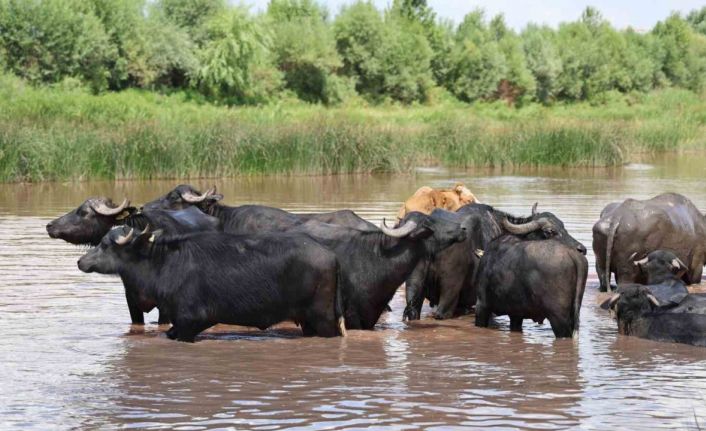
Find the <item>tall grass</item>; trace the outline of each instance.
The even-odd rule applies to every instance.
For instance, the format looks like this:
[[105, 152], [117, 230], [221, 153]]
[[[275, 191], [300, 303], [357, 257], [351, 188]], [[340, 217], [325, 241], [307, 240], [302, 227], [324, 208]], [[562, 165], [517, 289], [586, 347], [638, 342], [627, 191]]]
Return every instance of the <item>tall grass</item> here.
[[30, 87], [15, 78], [0, 75], [0, 181], [35, 181], [64, 179], [163, 178], [271, 174], [379, 172], [404, 172], [414, 165], [441, 164], [458, 167], [513, 165], [601, 166], [626, 163], [634, 153], [670, 151], [706, 147], [706, 100], [684, 90], [666, 90], [646, 96], [629, 106], [624, 100], [601, 106], [580, 104], [546, 107], [536, 105], [515, 109], [499, 104], [478, 104], [471, 106], [449, 102], [435, 106], [400, 107], [396, 106], [328, 108], [295, 103], [270, 105], [262, 108], [227, 108], [188, 102], [182, 94], [167, 96], [145, 92], [129, 91], [96, 96], [79, 91]]

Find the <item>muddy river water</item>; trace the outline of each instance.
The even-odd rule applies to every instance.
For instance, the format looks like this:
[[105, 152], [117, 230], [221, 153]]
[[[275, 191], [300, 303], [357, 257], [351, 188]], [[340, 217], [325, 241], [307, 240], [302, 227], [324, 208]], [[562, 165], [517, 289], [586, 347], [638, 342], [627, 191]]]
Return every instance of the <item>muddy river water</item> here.
[[[374, 331], [351, 331], [346, 339], [301, 338], [299, 330], [289, 323], [266, 331], [220, 326], [203, 334], [194, 345], [167, 340], [158, 324], [155, 310], [144, 329], [131, 326], [121, 283], [117, 277], [80, 273], [75, 263], [84, 250], [47, 237], [44, 227], [49, 220], [73, 208], [89, 196], [100, 195], [141, 203], [169, 190], [176, 181], [0, 185], [0, 429], [102, 429], [125, 428], [168, 429], [370, 429], [393, 430], [416, 429], [697, 429], [706, 427], [706, 349], [676, 344], [665, 344], [616, 335], [616, 324], [597, 305], [597, 283], [591, 251], [588, 256], [592, 267], [581, 313], [581, 331], [577, 340], [555, 340], [549, 326], [525, 321], [523, 334], [510, 333], [508, 319], [498, 318], [494, 329], [475, 328], [470, 317], [438, 322], [428, 317], [410, 324], [401, 321], [405, 294], [401, 288]], [[572, 234], [591, 249], [591, 228], [604, 204], [627, 197], [646, 198], [665, 190], [687, 194], [701, 209], [706, 211], [706, 156], [690, 155], [612, 169], [497, 171], [420, 170], [414, 175], [395, 175], [198, 180], [191, 181], [202, 189], [215, 182], [229, 204], [260, 203], [302, 212], [349, 208], [375, 223], [394, 216], [400, 202], [420, 185], [447, 186], [463, 180], [482, 201], [519, 215], [528, 213], [533, 202], [561, 217]]]

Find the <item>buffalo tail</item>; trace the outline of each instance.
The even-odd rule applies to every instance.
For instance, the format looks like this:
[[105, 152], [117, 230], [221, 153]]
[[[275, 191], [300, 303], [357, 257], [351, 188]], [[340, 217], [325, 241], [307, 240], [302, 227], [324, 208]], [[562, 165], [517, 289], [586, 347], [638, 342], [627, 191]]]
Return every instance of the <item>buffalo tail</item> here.
[[[619, 215], [616, 221], [614, 222], [611, 221], [611, 225], [608, 233], [608, 237], [606, 243], [606, 260], [604, 270], [604, 281], [607, 291], [611, 292], [610, 282], [611, 276], [611, 258], [613, 247], [615, 235], [619, 226], [620, 222], [620, 218]], [[616, 279], [617, 282], [617, 276]]]

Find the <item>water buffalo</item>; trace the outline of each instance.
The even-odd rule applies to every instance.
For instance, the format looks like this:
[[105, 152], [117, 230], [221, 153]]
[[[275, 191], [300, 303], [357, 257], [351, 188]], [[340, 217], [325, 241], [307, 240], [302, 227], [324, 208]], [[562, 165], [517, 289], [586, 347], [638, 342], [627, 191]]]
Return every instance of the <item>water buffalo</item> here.
[[397, 216], [398, 221], [404, 218], [407, 213], [416, 211], [429, 214], [436, 208], [454, 211], [465, 205], [472, 203], [479, 203], [479, 201], [467, 187], [462, 183], [457, 183], [452, 190], [444, 189], [436, 189], [426, 186], [420, 188], [410, 197], [405, 201], [399, 210]]
[[[207, 215], [195, 208], [188, 208], [176, 211], [156, 209], [141, 211], [129, 206], [129, 202], [126, 198], [120, 205], [114, 205], [111, 199], [102, 197], [88, 199], [75, 209], [47, 224], [46, 228], [50, 237], [62, 239], [72, 244], [97, 246], [101, 240], [114, 226], [125, 225], [142, 229], [148, 224], [163, 230], [166, 234], [172, 234], [202, 231], [221, 231], [219, 219]], [[144, 313], [151, 311], [152, 307], [146, 308], [138, 304], [138, 299], [131, 296], [135, 289], [125, 286], [126, 299], [131, 318], [132, 324], [144, 324]], [[163, 324], [170, 323], [167, 315], [160, 311], [158, 323]]]
[[189, 185], [180, 185], [165, 195], [146, 204], [144, 209], [180, 209], [195, 206], [207, 214], [216, 217], [222, 221], [224, 230], [231, 233], [269, 232], [285, 230], [309, 220], [316, 220], [326, 223], [341, 225], [363, 230], [378, 231], [376, 226], [356, 215], [353, 211], [343, 210], [326, 213], [295, 214], [276, 208], [259, 205], [245, 205], [233, 207], [221, 204], [222, 195], [217, 193], [215, 187], [201, 193]]
[[510, 316], [510, 326], [512, 331], [521, 331], [523, 319], [528, 318], [539, 323], [548, 318], [556, 338], [575, 336], [579, 328], [580, 309], [588, 271], [587, 258], [574, 247], [570, 247], [556, 239], [537, 240], [522, 238], [521, 236], [508, 234], [493, 240], [484, 251], [478, 267], [475, 279], [478, 291], [475, 324], [480, 327], [488, 327], [492, 314]]
[[135, 294], [145, 306], [156, 306], [166, 310], [172, 320], [173, 326], [167, 333], [169, 338], [192, 343], [198, 333], [218, 323], [252, 326], [264, 329], [283, 320], [293, 320], [301, 325], [304, 335], [332, 336], [345, 334], [338, 283], [339, 267], [334, 253], [304, 235], [287, 234], [237, 235], [218, 233], [204, 233], [156, 237], [147, 229], [136, 235], [134, 228], [124, 227], [110, 231], [97, 246], [80, 258], [77, 265], [82, 271], [106, 274], [119, 274], [127, 286], [135, 289]]
[[618, 332], [623, 335], [631, 335], [658, 341], [683, 343], [706, 347], [706, 294], [687, 294], [677, 306], [665, 306], [652, 292], [649, 286], [632, 284], [619, 286], [617, 292], [603, 306], [611, 309], [616, 317], [618, 324]]
[[426, 256], [437, 253], [452, 244], [465, 239], [466, 233], [463, 227], [457, 223], [438, 216], [436, 211], [430, 215], [414, 212], [408, 214], [397, 228], [389, 228], [383, 223], [379, 232], [363, 231], [343, 226], [327, 224], [312, 220], [293, 228], [292, 232], [305, 233], [318, 242], [335, 252], [341, 265], [342, 281], [346, 324], [348, 329], [372, 329], [398, 288]]
[[665, 193], [644, 201], [628, 199], [621, 203], [610, 203], [601, 213], [600, 218], [593, 227], [593, 247], [596, 258], [596, 267], [600, 282], [600, 291], [613, 290], [610, 284], [611, 274], [615, 273], [616, 283], [646, 283], [646, 278], [632, 262], [634, 256], [643, 257], [653, 250], [664, 249], [672, 250], [688, 267], [683, 280], [688, 284], [700, 282], [703, 268], [706, 258], [706, 221], [701, 213], [688, 198], [676, 193]]
[[466, 228], [468, 234], [466, 240], [451, 246], [428, 259], [425, 265], [419, 265], [413, 274], [406, 280], [406, 292], [407, 304], [403, 317], [409, 320], [419, 319], [424, 298], [429, 300], [431, 306], [438, 305], [434, 313], [434, 318], [443, 319], [470, 312], [477, 298], [473, 275], [479, 259], [474, 252], [478, 250], [484, 250], [491, 241], [504, 234], [515, 234], [527, 239], [544, 239], [553, 238], [585, 255], [587, 249], [569, 234], [561, 220], [551, 212], [538, 212], [536, 203], [532, 208], [530, 217], [514, 217], [489, 205], [471, 204], [462, 207], [455, 213], [446, 212], [446, 217], [454, 220]]

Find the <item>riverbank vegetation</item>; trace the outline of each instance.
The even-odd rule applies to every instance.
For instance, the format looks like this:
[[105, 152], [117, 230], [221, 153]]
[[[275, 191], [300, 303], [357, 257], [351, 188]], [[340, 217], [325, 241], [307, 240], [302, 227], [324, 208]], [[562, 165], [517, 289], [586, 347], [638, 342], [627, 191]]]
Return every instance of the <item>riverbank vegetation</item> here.
[[34, 87], [14, 77], [0, 77], [0, 181], [34, 181], [63, 179], [184, 177], [265, 174], [317, 174], [367, 172], [408, 172], [412, 166], [441, 164], [454, 167], [516, 165], [604, 166], [626, 163], [637, 153], [706, 148], [706, 99], [687, 90], [667, 89], [629, 98], [616, 92], [611, 100], [596, 106], [585, 102], [547, 106], [532, 104], [518, 109], [501, 102], [479, 102], [469, 106], [448, 96], [448, 100], [429, 106], [405, 106], [393, 105], [329, 107], [298, 102], [234, 108], [194, 103], [184, 94], [163, 95], [137, 90], [95, 95], [83, 90]]
[[442, 164], [450, 166], [545, 165], [579, 166], [612, 165], [628, 162], [633, 154], [705, 147], [706, 7], [684, 17], [674, 13], [648, 31], [614, 29], [595, 9], [587, 8], [579, 19], [553, 28], [529, 24], [519, 33], [507, 27], [501, 15], [488, 20], [479, 9], [465, 16], [458, 25], [439, 19], [424, 0], [395, 0], [384, 12], [365, 1], [354, 2], [334, 15], [312, 0], [271, 0], [266, 12], [256, 13], [222, 0], [0, 0], [0, 137], [0, 181], [32, 181], [62, 179], [209, 176], [253, 174], [403, 171], [420, 164]]

